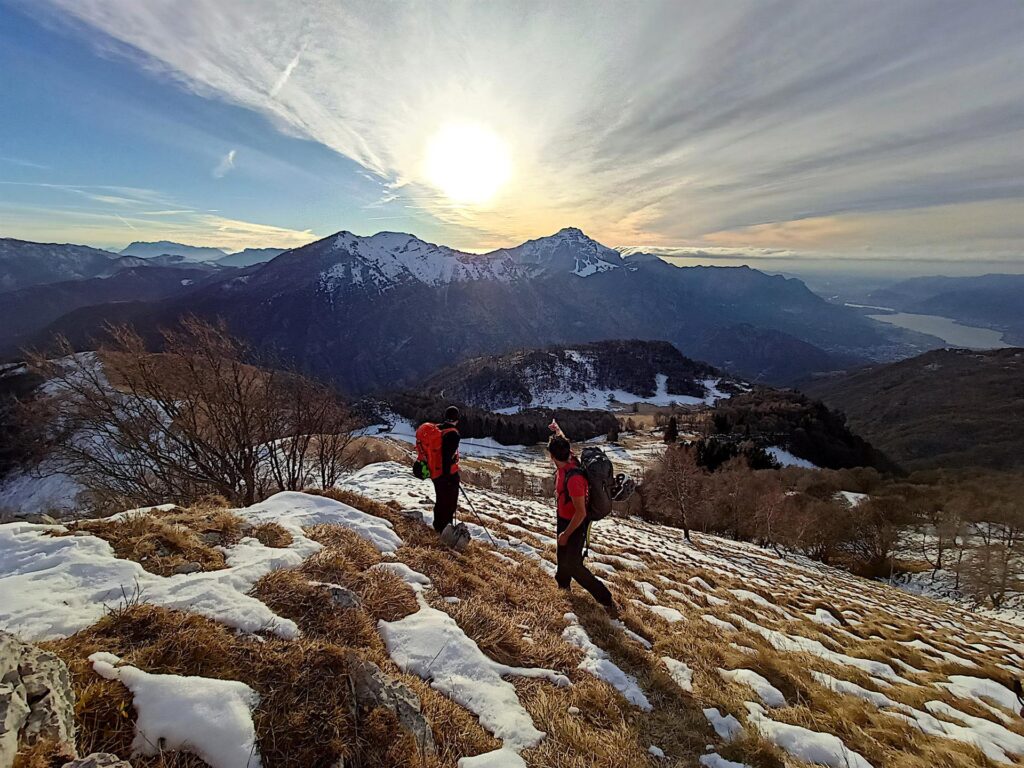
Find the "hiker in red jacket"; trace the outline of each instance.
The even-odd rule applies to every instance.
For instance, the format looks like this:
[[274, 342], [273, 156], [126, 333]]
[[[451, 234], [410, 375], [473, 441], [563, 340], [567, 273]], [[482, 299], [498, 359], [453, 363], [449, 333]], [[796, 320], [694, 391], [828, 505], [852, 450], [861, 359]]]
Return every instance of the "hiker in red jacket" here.
[[569, 590], [574, 579], [600, 603], [612, 618], [617, 618], [618, 611], [608, 588], [585, 566], [583, 553], [590, 523], [587, 519], [586, 507], [588, 488], [588, 479], [572, 453], [570, 443], [553, 420], [551, 427], [555, 433], [549, 440], [547, 448], [551, 459], [557, 469], [555, 489], [557, 510], [557, 567], [555, 579], [560, 588]]
[[459, 456], [460, 435], [458, 429], [460, 410], [455, 406], [449, 406], [444, 413], [444, 421], [438, 425], [441, 432], [441, 474], [433, 479], [436, 497], [433, 511], [434, 515], [433, 528], [440, 534], [453, 522], [457, 507], [460, 489]]

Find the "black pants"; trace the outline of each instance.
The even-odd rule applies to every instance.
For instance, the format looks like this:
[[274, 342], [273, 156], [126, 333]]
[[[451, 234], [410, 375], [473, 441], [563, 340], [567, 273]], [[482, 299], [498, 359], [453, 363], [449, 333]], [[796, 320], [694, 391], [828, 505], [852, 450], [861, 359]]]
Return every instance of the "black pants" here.
[[434, 516], [433, 527], [439, 534], [453, 521], [458, 502], [460, 485], [460, 478], [459, 473], [444, 475], [433, 480], [436, 498], [433, 510]]
[[[613, 605], [613, 598], [607, 587], [585, 566], [583, 552], [590, 523], [586, 521], [571, 534], [566, 547], [557, 546], [557, 566], [555, 581], [561, 589], [570, 589], [572, 580], [574, 580], [590, 593], [599, 604], [606, 606]], [[557, 530], [559, 534], [567, 529], [570, 521], [559, 517], [557, 521]]]

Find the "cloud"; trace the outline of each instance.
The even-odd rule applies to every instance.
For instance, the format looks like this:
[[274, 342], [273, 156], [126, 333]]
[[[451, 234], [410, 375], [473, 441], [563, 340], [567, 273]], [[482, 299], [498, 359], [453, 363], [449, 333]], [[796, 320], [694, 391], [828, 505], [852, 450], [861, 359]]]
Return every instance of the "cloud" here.
[[[267, 0], [183, 0], [177, 3], [140, 3], [133, 0], [47, 0], [45, 5], [78, 19], [104, 47], [114, 41], [144, 67], [200, 94], [256, 110], [288, 134], [312, 139], [355, 161], [387, 191], [448, 225], [454, 244], [505, 244], [574, 224], [609, 243], [721, 245], [726, 232], [735, 244], [803, 249], [866, 236], [879, 246], [891, 227], [864, 229], [872, 214], [942, 209], [965, 221], [967, 211], [1001, 211], [1024, 200], [1024, 78], [1019, 77], [1024, 21], [1018, 0], [990, 0], [984, 10], [955, 1], [834, 3], [786, 2], [679, 3], [674, 0], [533, 5], [527, 14], [516, 3], [405, 4], [354, 2], [338, 13], [317, 2], [281, 4]], [[453, 206], [426, 182], [423, 165], [424, 147], [444, 123], [462, 120], [481, 122], [505, 140], [513, 161], [513, 177], [488, 208]], [[984, 253], [998, 233], [973, 228], [953, 242], [966, 253]], [[900, 246], [912, 248], [931, 242], [921, 229], [906, 228], [925, 237]], [[863, 216], [852, 233], [846, 229], [850, 216]]]
[[170, 240], [196, 245], [218, 247], [230, 251], [251, 247], [293, 248], [318, 239], [310, 230], [297, 230], [225, 217], [212, 213], [190, 210], [164, 211], [155, 217], [149, 212], [90, 210], [53, 204], [41, 205], [18, 204], [0, 200], [0, 230], [7, 236], [43, 242], [71, 242], [121, 248], [131, 240]]
[[235, 167], [235, 158], [237, 153], [236, 149], [232, 149], [222, 157], [217, 165], [212, 172], [213, 178], [222, 178]]
[[27, 168], [42, 170], [49, 170], [51, 166], [19, 158], [11, 157], [0, 157], [0, 163], [4, 163]]
[[281, 90], [288, 81], [299, 62], [303, 51], [300, 49], [286, 66], [279, 77], [270, 90], [270, 96], [275, 97]]

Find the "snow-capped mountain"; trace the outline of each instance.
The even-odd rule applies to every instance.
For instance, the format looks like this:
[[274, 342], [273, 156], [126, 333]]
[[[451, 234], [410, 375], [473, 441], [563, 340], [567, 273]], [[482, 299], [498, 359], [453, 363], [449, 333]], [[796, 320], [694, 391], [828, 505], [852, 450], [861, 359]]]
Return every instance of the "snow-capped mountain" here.
[[[89, 307], [63, 317], [53, 328], [86, 346], [109, 320], [129, 321], [151, 336], [187, 313], [223, 319], [238, 333], [274, 355], [282, 355], [353, 394], [413, 386], [442, 368], [471, 357], [560, 344], [569, 345], [624, 338], [665, 340], [693, 358], [696, 345], [712, 331], [742, 323], [787, 334], [828, 351], [859, 351], [886, 342], [877, 325], [850, 309], [825, 302], [800, 282], [746, 268], [676, 267], [654, 256], [624, 257], [572, 228], [514, 247], [477, 255], [426, 242], [412, 235], [387, 232], [364, 238], [344, 231], [281, 254], [269, 262], [227, 274], [195, 292], [128, 311], [121, 305]], [[805, 365], [793, 375], [813, 373], [822, 369]]]
[[391, 232], [382, 232], [370, 237], [361, 237], [348, 232], [342, 232], [313, 245], [323, 245], [319, 250], [334, 262], [320, 272], [320, 284], [325, 291], [333, 292], [350, 285], [372, 286], [382, 291], [408, 281], [434, 286], [455, 282], [479, 280], [509, 281], [518, 276], [515, 263], [510, 258], [465, 253], [443, 246], [428, 243], [411, 235]]
[[531, 240], [517, 247], [492, 252], [488, 257], [506, 256], [531, 275], [552, 271], [567, 271], [582, 277], [621, 268], [627, 265], [619, 252], [605, 246], [590, 238], [577, 228], [568, 227], [551, 236]]
[[289, 269], [296, 262], [320, 261], [319, 283], [320, 289], [332, 295], [354, 287], [382, 292], [406, 283], [418, 283], [434, 287], [459, 282], [489, 281], [508, 282], [554, 273], [563, 273], [583, 277], [623, 267], [624, 261], [619, 254], [586, 236], [579, 229], [567, 228], [553, 235], [529, 241], [520, 246], [479, 254], [475, 254], [429, 243], [409, 234], [385, 231], [366, 238], [344, 231], [292, 252], [288, 258]]
[[428, 393], [484, 409], [510, 414], [528, 408], [603, 409], [637, 403], [648, 403], [657, 405], [710, 403], [744, 389], [744, 385], [709, 365], [689, 359], [668, 342], [628, 340], [552, 347], [470, 359], [432, 377], [422, 386]]

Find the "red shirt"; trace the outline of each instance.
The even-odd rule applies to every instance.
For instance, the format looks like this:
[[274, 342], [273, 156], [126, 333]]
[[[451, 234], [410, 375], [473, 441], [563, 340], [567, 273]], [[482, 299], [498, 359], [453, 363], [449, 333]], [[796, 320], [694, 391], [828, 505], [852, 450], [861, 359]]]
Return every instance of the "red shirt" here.
[[571, 519], [575, 514], [575, 508], [570, 497], [586, 497], [588, 489], [588, 483], [586, 477], [581, 473], [575, 473], [568, 479], [568, 499], [565, 492], [565, 475], [571, 469], [578, 469], [579, 465], [574, 456], [563, 467], [559, 468], [556, 474], [556, 501], [558, 517], [565, 519]]

